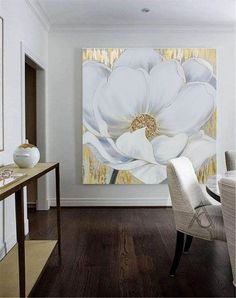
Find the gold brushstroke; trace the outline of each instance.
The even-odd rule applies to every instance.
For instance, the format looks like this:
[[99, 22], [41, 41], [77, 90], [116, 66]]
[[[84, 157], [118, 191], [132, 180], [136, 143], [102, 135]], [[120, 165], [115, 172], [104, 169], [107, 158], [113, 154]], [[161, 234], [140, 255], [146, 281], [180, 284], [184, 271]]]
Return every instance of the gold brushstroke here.
[[[109, 184], [113, 169], [99, 162], [90, 150], [88, 146], [84, 145], [83, 148], [83, 184]], [[214, 76], [216, 73], [216, 53], [215, 49], [197, 48], [167, 48], [163, 49], [156, 49], [156, 52], [162, 55], [166, 60], [175, 59], [181, 63], [190, 58], [201, 58], [207, 60], [213, 67]], [[102, 63], [112, 68], [116, 61], [125, 50], [124, 48], [90, 48], [82, 50], [82, 61], [93, 60]], [[216, 174], [216, 158], [211, 158], [207, 161], [206, 161], [197, 174], [198, 179], [200, 183], [205, 183], [208, 177]], [[137, 179], [128, 171], [119, 171], [116, 181], [116, 184], [141, 184], [141, 182]], [[215, 111], [212, 116], [202, 129], [203, 129], [205, 133], [211, 137], [216, 138], [216, 129], [217, 121], [216, 123], [217, 112]], [[87, 130], [83, 127], [83, 133]]]
[[206, 183], [208, 176], [211, 176], [216, 174], [216, 162], [215, 158], [210, 158], [200, 169], [197, 173], [198, 181], [201, 183]]

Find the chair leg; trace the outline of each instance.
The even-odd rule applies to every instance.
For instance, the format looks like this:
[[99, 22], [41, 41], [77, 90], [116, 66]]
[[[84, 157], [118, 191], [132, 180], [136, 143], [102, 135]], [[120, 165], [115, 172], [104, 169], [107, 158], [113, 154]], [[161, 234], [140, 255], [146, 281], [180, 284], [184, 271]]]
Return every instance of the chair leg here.
[[184, 253], [188, 253], [191, 246], [192, 241], [193, 237], [189, 235], [186, 235], [186, 239], [184, 249]]
[[183, 252], [184, 244], [185, 234], [179, 231], [177, 231], [177, 235], [176, 244], [175, 254], [174, 258], [170, 272], [170, 276], [173, 277], [174, 277], [178, 266]]

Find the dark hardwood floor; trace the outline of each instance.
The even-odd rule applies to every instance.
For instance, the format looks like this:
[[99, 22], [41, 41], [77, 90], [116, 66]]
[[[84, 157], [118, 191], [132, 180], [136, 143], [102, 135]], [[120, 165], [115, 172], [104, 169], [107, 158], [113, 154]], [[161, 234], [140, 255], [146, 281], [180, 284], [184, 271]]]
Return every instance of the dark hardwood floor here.
[[[183, 255], [175, 278], [168, 277], [174, 253], [176, 236], [173, 218], [172, 210], [167, 208], [62, 208], [62, 258], [59, 262], [56, 248], [41, 278], [30, 295], [34, 297], [232, 297], [234, 293], [234, 288], [232, 284], [232, 277], [226, 243], [220, 242], [211, 242], [194, 239], [188, 255]], [[29, 211], [30, 229], [30, 239], [55, 239], [56, 233], [56, 210], [52, 209], [48, 211]]]

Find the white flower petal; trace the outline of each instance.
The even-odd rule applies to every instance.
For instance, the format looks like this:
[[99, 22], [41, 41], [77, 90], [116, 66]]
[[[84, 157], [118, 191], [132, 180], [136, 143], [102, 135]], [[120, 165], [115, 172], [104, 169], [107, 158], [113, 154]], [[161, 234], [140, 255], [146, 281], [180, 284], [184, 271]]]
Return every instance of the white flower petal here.
[[209, 82], [209, 84], [211, 84], [216, 90], [217, 85], [217, 81], [215, 76], [214, 74]]
[[187, 133], [189, 136], [196, 132], [208, 121], [212, 114], [214, 110], [215, 106], [215, 89], [210, 85], [206, 83], [188, 83], [181, 90], [173, 104], [166, 108], [162, 110], [158, 116], [157, 120], [160, 126], [160, 133], [171, 136], [175, 135], [179, 133]]
[[103, 64], [93, 61], [87, 61], [83, 63], [83, 123], [87, 129], [97, 135], [99, 134], [99, 130], [95, 118], [93, 111], [93, 105], [94, 95], [96, 91], [96, 90], [100, 84], [105, 78], [106, 81], [109, 75], [110, 75], [111, 71], [108, 67]]
[[127, 132], [122, 135], [117, 139], [116, 144], [118, 149], [124, 154], [132, 158], [147, 161], [151, 163], [156, 163], [156, 161], [154, 157], [152, 145], [151, 144], [148, 140], [145, 135], [145, 128], [141, 128], [131, 133]]
[[179, 62], [175, 60], [165, 61], [160, 63], [151, 70], [150, 75], [150, 106], [149, 110], [152, 114], [156, 114], [164, 107], [166, 107], [172, 103], [176, 97], [181, 88], [185, 82], [185, 76], [182, 67]]
[[165, 164], [171, 159], [178, 157], [182, 152], [186, 145], [188, 140], [188, 136], [185, 134], [179, 134], [173, 137], [164, 136], [164, 135], [156, 137], [156, 138], [152, 140], [153, 149], [155, 158], [158, 163]]
[[213, 69], [211, 64], [207, 61], [203, 59], [199, 58], [193, 58], [186, 60], [182, 65], [184, 70], [187, 82], [209, 82], [213, 74]]
[[142, 68], [149, 72], [152, 68], [163, 60], [162, 56], [160, 55], [152, 49], [148, 48], [129, 48], [124, 51], [115, 63], [114, 65], [114, 69], [118, 67], [123, 66], [129, 67], [135, 69]]
[[103, 136], [117, 137], [129, 129], [130, 124], [136, 115], [147, 112], [148, 105], [147, 96], [148, 88], [144, 70], [135, 70], [125, 67], [119, 67], [113, 71], [108, 80], [108, 82], [104, 82], [99, 87], [95, 95], [95, 101], [96, 105], [94, 109], [95, 116], [101, 132]]
[[158, 184], [165, 180], [167, 177], [166, 170], [166, 166], [158, 164], [156, 165], [151, 164], [147, 164], [147, 165], [142, 166], [129, 171], [135, 176], [135, 177], [141, 181], [146, 184]]
[[130, 170], [149, 164], [145, 161], [141, 160], [131, 160], [133, 161], [123, 163], [121, 164], [116, 164], [110, 163], [106, 164], [113, 168], [119, 170]]
[[83, 144], [86, 144], [93, 147], [93, 151], [96, 155], [97, 159], [104, 163], [108, 163], [107, 162], [116, 164], [117, 163], [121, 163], [131, 161], [132, 159], [127, 157], [122, 154], [118, 150], [115, 150], [115, 146], [111, 146], [111, 144], [105, 139], [107, 138], [101, 138], [97, 137], [91, 133], [90, 132], [86, 132], [83, 136]]
[[189, 141], [182, 154], [181, 155], [189, 158], [193, 164], [195, 170], [198, 170], [204, 163], [208, 158], [213, 157], [216, 153], [216, 141], [212, 138], [206, 135], [205, 135], [203, 131], [200, 131], [200, 132], [194, 135], [189, 138]]
[[112, 145], [112, 142], [114, 141], [103, 138], [99, 138], [95, 136], [89, 132], [86, 132], [83, 136], [83, 143], [89, 146], [90, 149], [97, 160], [106, 165], [118, 170], [130, 170], [147, 164], [147, 162], [142, 160], [134, 160], [127, 157], [121, 154], [114, 143]]

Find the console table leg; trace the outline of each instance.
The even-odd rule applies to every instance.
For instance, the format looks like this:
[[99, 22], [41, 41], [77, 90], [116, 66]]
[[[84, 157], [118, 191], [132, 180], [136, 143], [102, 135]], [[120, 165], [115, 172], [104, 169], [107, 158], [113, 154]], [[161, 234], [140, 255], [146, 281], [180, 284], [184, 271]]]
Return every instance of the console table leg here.
[[16, 228], [18, 247], [18, 255], [19, 275], [19, 283], [20, 297], [25, 297], [25, 247], [25, 243], [24, 222], [24, 205], [23, 190], [22, 188], [15, 193], [16, 223]]
[[59, 165], [55, 168], [56, 186], [56, 199], [57, 217], [57, 222], [58, 240], [58, 251], [60, 257], [61, 255], [61, 218], [60, 201], [60, 172]]

